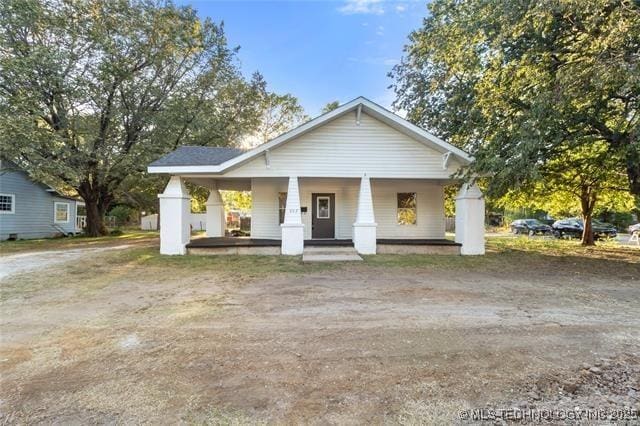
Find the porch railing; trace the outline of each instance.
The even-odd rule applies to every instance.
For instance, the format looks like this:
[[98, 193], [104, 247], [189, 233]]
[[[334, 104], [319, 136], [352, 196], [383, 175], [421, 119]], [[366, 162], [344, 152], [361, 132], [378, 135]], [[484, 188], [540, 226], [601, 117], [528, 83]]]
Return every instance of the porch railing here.
[[82, 215], [78, 215], [77, 217], [76, 215], [76, 228], [77, 230], [81, 230], [85, 228], [86, 226], [86, 216]]
[[[87, 216], [85, 215], [77, 215], [76, 218], [76, 230], [82, 230], [86, 228], [87, 222]], [[110, 228], [115, 228], [117, 225], [117, 218], [113, 216], [105, 216], [104, 219], [105, 225]]]

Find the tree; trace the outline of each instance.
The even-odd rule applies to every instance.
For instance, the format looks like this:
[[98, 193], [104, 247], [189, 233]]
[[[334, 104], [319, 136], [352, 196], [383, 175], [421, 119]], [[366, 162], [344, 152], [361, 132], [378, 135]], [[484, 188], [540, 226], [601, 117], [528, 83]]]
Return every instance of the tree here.
[[328, 103], [322, 108], [321, 113], [323, 114], [334, 110], [338, 108], [340, 105], [339, 101], [336, 100]]
[[430, 16], [424, 20], [423, 27], [411, 34], [405, 57], [391, 73], [397, 98], [394, 107], [406, 110], [408, 119], [437, 133], [470, 152], [477, 160], [465, 171], [467, 178], [476, 174], [490, 174], [492, 178], [488, 189], [491, 195], [500, 196], [513, 189], [530, 187], [548, 177], [549, 165], [562, 160], [569, 151], [590, 152], [589, 146], [603, 143], [614, 170], [624, 170], [629, 190], [636, 195], [640, 195], [640, 146], [638, 134], [640, 119], [640, 5], [629, 0], [584, 2], [573, 0], [553, 0], [512, 2], [504, 0], [437, 0], [429, 4]]
[[634, 206], [634, 198], [628, 191], [626, 174], [616, 166], [620, 160], [609, 156], [606, 144], [600, 142], [587, 146], [582, 146], [566, 152], [565, 156], [549, 161], [543, 169], [543, 179], [519, 190], [511, 190], [498, 201], [504, 207], [524, 207], [543, 210], [554, 215], [573, 215], [578, 214], [582, 217], [584, 225], [582, 240], [582, 245], [591, 245], [595, 242], [591, 226], [591, 219], [597, 212], [609, 210], [632, 210]]
[[258, 143], [264, 143], [282, 134], [309, 119], [296, 97], [290, 94], [280, 95], [276, 93], [267, 91], [266, 85], [259, 75], [258, 81], [262, 81], [260, 97], [261, 102], [260, 105], [261, 112], [260, 119], [254, 140]]
[[234, 64], [235, 50], [227, 48], [223, 27], [208, 20], [200, 21], [193, 9], [145, 0], [136, 1], [118, 0], [107, 2], [92, 0], [72, 2], [52, 0], [5, 0], [0, 6], [0, 125], [0, 155], [12, 159], [36, 178], [72, 188], [85, 200], [87, 211], [87, 234], [94, 236], [106, 233], [103, 217], [124, 181], [143, 172], [149, 162], [180, 144], [197, 140], [199, 144], [228, 144], [257, 122], [245, 102], [251, 95], [254, 85], [243, 80]]
[[238, 210], [244, 213], [250, 213], [252, 206], [252, 201], [251, 192], [245, 191], [221, 191], [221, 196], [226, 209], [229, 210]]

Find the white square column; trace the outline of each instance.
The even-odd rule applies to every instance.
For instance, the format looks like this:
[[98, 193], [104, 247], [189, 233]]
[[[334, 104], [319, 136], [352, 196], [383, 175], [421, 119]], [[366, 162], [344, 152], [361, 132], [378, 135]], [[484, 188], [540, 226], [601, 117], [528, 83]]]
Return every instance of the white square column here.
[[280, 226], [282, 230], [282, 254], [292, 256], [300, 255], [304, 250], [304, 225], [302, 222], [302, 213], [300, 207], [300, 191], [298, 187], [298, 176], [291, 176], [289, 179], [289, 186], [287, 190], [287, 203], [284, 214], [284, 223]]
[[182, 255], [186, 254], [186, 246], [190, 240], [190, 197], [183, 180], [178, 176], [171, 176], [170, 180], [164, 192], [158, 195], [160, 202], [160, 253], [168, 255]]
[[356, 251], [361, 254], [376, 254], [377, 246], [376, 240], [377, 236], [377, 224], [375, 220], [370, 182], [369, 177], [365, 174], [361, 180], [358, 202], [358, 206], [355, 223], [353, 225], [353, 240]]
[[281, 225], [282, 236], [281, 245], [281, 254], [286, 255], [302, 255], [304, 248], [304, 225], [302, 222], [299, 193], [298, 178], [292, 175], [289, 179], [284, 221]]
[[483, 194], [476, 184], [471, 185], [464, 183], [456, 198], [455, 235], [455, 242], [462, 244], [461, 251], [461, 255], [481, 255], [485, 254], [485, 203]]
[[209, 197], [206, 202], [206, 237], [224, 237], [225, 235], [226, 223], [224, 205], [220, 193], [215, 184], [210, 189]]

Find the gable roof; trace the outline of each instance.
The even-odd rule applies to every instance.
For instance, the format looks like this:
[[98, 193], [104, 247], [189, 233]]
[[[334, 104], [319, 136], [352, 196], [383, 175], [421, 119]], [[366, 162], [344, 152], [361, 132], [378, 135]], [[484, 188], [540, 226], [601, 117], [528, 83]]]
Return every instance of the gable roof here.
[[205, 165], [218, 165], [223, 163], [244, 153], [244, 150], [226, 147], [187, 146], [180, 146], [174, 151], [164, 156], [150, 164], [149, 167], [172, 166]]
[[305, 123], [273, 139], [250, 150], [234, 156], [221, 163], [202, 163], [194, 156], [189, 157], [185, 150], [182, 164], [164, 165], [165, 159], [173, 155], [175, 151], [150, 164], [147, 170], [151, 173], [221, 173], [246, 162], [266, 152], [303, 135], [337, 118], [354, 111], [358, 111], [368, 114], [404, 134], [443, 154], [452, 153], [462, 164], [468, 164], [474, 160], [465, 152], [404, 119], [375, 103], [363, 97], [359, 97], [335, 109]]

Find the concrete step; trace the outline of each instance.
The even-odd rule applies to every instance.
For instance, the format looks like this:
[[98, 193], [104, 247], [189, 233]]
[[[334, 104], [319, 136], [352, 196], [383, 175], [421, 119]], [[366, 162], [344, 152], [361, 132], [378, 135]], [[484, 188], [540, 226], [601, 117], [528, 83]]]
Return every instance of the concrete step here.
[[320, 245], [321, 246], [304, 246], [304, 253], [323, 253], [327, 252], [338, 253], [356, 253], [355, 249], [352, 245], [350, 246], [332, 246], [328, 245], [324, 246]]
[[352, 253], [336, 252], [333, 253], [329, 252], [318, 253], [318, 252], [311, 253], [307, 253], [305, 248], [305, 253], [303, 253], [303, 262], [327, 262], [350, 261], [360, 261], [364, 260], [356, 253]]

